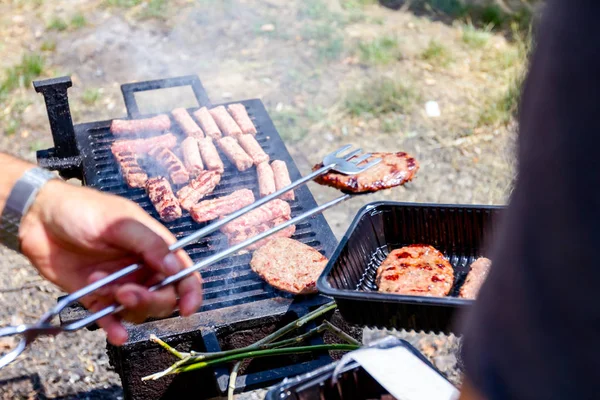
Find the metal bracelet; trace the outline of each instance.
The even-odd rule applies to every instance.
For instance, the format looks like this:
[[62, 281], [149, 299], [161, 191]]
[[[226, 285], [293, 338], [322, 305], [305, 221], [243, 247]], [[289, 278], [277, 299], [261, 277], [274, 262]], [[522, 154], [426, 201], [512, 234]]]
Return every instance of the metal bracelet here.
[[58, 176], [47, 170], [37, 167], [35, 167], [26, 171], [20, 179], [14, 185], [6, 201], [4, 208], [0, 217], [0, 242], [9, 248], [16, 251], [20, 251], [19, 229], [22, 218], [27, 212], [33, 203], [39, 191], [48, 180], [60, 178]]

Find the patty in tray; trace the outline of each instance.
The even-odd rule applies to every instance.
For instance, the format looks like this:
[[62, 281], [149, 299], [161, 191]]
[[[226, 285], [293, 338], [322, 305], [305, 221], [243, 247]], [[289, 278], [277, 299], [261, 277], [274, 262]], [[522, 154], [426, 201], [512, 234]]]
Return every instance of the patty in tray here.
[[[334, 187], [348, 193], [360, 193], [373, 192], [401, 185], [412, 180], [418, 169], [419, 165], [415, 158], [404, 152], [377, 152], [372, 154], [369, 158], [359, 165], [362, 165], [377, 158], [381, 158], [381, 162], [365, 171], [355, 175], [346, 175], [339, 173], [331, 172], [318, 177], [314, 180], [320, 184]], [[317, 164], [312, 170], [316, 170], [322, 167], [322, 164]]]
[[469, 273], [467, 275], [465, 282], [458, 293], [460, 298], [475, 299], [481, 286], [484, 282], [488, 274], [491, 267], [491, 260], [484, 257], [481, 257], [474, 261], [471, 265]]
[[390, 253], [377, 270], [376, 281], [380, 292], [384, 292], [408, 295], [429, 296], [447, 296], [451, 289], [454, 279], [454, 273], [451, 265], [441, 252], [428, 245], [412, 245], [394, 250]]
[[315, 249], [298, 241], [287, 238], [276, 238], [254, 252], [250, 265], [253, 270], [272, 286], [280, 290], [295, 294], [301, 294], [316, 293], [316, 282], [329, 260]]

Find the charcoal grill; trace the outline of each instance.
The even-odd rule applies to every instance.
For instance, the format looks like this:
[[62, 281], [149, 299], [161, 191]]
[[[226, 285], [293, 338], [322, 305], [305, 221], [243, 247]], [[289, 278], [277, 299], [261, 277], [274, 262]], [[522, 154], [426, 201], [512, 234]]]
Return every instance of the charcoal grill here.
[[[272, 331], [291, 318], [302, 315], [329, 300], [322, 296], [293, 296], [275, 289], [261, 280], [249, 267], [250, 254], [232, 256], [202, 271], [204, 283], [204, 305], [193, 317], [183, 319], [176, 316], [129, 327], [130, 339], [123, 347], [107, 346], [112, 365], [120, 375], [126, 398], [177, 398], [193, 390], [195, 397], [208, 397], [225, 393], [228, 380], [228, 369], [224, 368], [150, 382], [141, 382], [140, 377], [162, 369], [172, 363], [173, 358], [148, 340], [151, 333], [184, 350], [216, 351], [247, 345]], [[55, 147], [37, 152], [38, 165], [58, 172], [63, 178], [79, 178], [84, 185], [133, 200], [154, 217], [159, 217], [143, 190], [127, 187], [109, 150], [114, 138], [109, 130], [110, 120], [73, 125], [70, 112], [67, 91], [72, 84], [69, 76], [34, 82], [34, 88], [44, 96]], [[297, 375], [331, 362], [328, 355], [313, 357], [309, 356], [272, 360], [256, 360], [237, 380], [238, 390], [247, 390], [268, 385], [288, 376]], [[238, 102], [245, 105], [258, 131], [257, 140], [271, 159], [283, 160], [287, 163], [292, 181], [301, 177], [299, 172], [261, 101], [254, 99]], [[121, 87], [129, 119], [152, 116], [140, 114], [135, 93], [176, 87], [191, 86], [199, 106], [213, 107], [198, 77], [186, 76], [126, 84]], [[318, 215], [298, 225], [294, 238], [315, 248], [329, 258], [338, 243], [323, 216]], [[209, 198], [226, 195], [238, 189], [249, 188], [259, 195], [255, 168], [239, 173], [221, 153], [226, 170], [220, 183]], [[220, 232], [216, 232], [185, 248], [195, 262], [227, 247], [227, 240]], [[185, 212], [184, 217], [164, 225], [179, 238], [185, 236], [202, 227]], [[304, 186], [296, 189], [296, 200], [291, 203], [292, 215], [295, 216], [317, 205], [308, 188]], [[86, 311], [75, 305], [60, 315], [62, 324], [81, 317]], [[173, 120], [173, 134], [183, 135]]]

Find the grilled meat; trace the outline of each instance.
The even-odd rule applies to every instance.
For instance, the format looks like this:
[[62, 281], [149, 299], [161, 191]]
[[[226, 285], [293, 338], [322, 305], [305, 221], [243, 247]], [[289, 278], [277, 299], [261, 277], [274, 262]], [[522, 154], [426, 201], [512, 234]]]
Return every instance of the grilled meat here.
[[172, 221], [182, 216], [182, 211], [167, 179], [163, 177], [149, 178], [146, 184], [146, 190], [151, 202], [152, 202], [160, 217], [163, 221], [168, 222]]
[[174, 184], [183, 184], [189, 182], [189, 175], [184, 165], [181, 161], [171, 150], [162, 147], [158, 147], [149, 151], [149, 156], [157, 160], [160, 165], [167, 170], [170, 176], [171, 180]]
[[275, 238], [254, 252], [250, 265], [253, 270], [273, 287], [286, 292], [297, 294], [317, 293], [316, 282], [328, 262], [327, 258], [313, 248], [295, 240], [286, 238]]
[[247, 189], [242, 189], [236, 191], [229, 195], [209, 200], [205, 200], [192, 207], [190, 214], [195, 221], [200, 223], [213, 220], [222, 216], [230, 214], [240, 209], [253, 203], [255, 200], [254, 196], [251, 190]]
[[[240, 243], [255, 236], [265, 232], [291, 219], [291, 217], [287, 216], [274, 219], [274, 220], [251, 227], [247, 228], [242, 231], [237, 231], [227, 234], [229, 246], [232, 246]], [[251, 251], [259, 248], [276, 238], [284, 237], [287, 238], [291, 237], [295, 232], [295, 226], [291, 225], [246, 247], [241, 251]]]
[[223, 152], [227, 157], [236, 167], [240, 171], [245, 171], [253, 165], [253, 161], [251, 157], [246, 153], [234, 138], [229, 136], [221, 138], [218, 142], [220, 147]]
[[245, 214], [222, 227], [221, 232], [228, 234], [237, 231], [243, 231], [248, 228], [250, 228], [263, 223], [266, 223], [280, 217], [289, 217], [291, 214], [291, 209], [288, 203], [279, 199], [275, 199]]
[[117, 152], [128, 151], [139, 155], [147, 153], [153, 148], [160, 147], [171, 149], [175, 147], [177, 143], [177, 139], [172, 133], [162, 135], [153, 137], [127, 140], [117, 140], [110, 146], [113, 153]]
[[[348, 175], [332, 172], [317, 177], [315, 181], [320, 184], [334, 187], [344, 192], [355, 193], [373, 192], [401, 185], [412, 180], [419, 167], [418, 162], [411, 156], [404, 152], [390, 153], [383, 152], [374, 154], [362, 163], [366, 163], [377, 158], [382, 158], [380, 163], [361, 173], [354, 175]], [[322, 164], [318, 164], [312, 170], [316, 170], [322, 167]]]
[[205, 166], [207, 170], [211, 170], [216, 171], [222, 174], [224, 171], [224, 166], [222, 161], [214, 144], [212, 139], [209, 137], [207, 137], [202, 139], [198, 139], [198, 144], [200, 153]]
[[195, 179], [191, 180], [189, 184], [178, 191], [177, 196], [182, 208], [189, 211], [196, 204], [205, 196], [211, 193], [221, 180], [221, 174], [216, 171], [203, 171]]
[[124, 151], [120, 152], [113, 152], [114, 156], [119, 165], [121, 171], [128, 186], [132, 188], [141, 188], [145, 187], [148, 176], [144, 170], [139, 165], [135, 154], [129, 151]]
[[268, 162], [264, 162], [257, 165], [256, 168], [258, 179], [259, 193], [261, 197], [263, 197], [273, 193], [276, 191], [275, 180], [273, 171], [271, 167]]
[[376, 281], [380, 292], [385, 292], [408, 295], [427, 296], [446, 296], [451, 290], [454, 279], [454, 274], [452, 266], [442, 253], [431, 246], [425, 245], [410, 245], [391, 252], [377, 270]]
[[206, 135], [206, 136], [214, 139], [218, 139], [222, 137], [222, 134], [213, 118], [210, 113], [206, 107], [202, 107], [194, 112], [194, 115], [199, 122], [202, 129]]
[[257, 131], [256, 128], [249, 117], [247, 113], [246, 108], [243, 104], [237, 103], [228, 105], [227, 109], [241, 130], [245, 134], [249, 134], [256, 135]]
[[[291, 181], [287, 167], [286, 163], [284, 161], [276, 160], [271, 163], [271, 165], [274, 175], [276, 190], [282, 189], [290, 185]], [[295, 195], [293, 190], [291, 190], [278, 197], [281, 199], [290, 201], [295, 199]]]
[[194, 137], [188, 137], [182, 142], [181, 147], [183, 158], [184, 164], [190, 175], [195, 176], [199, 174], [204, 168], [201, 157], [199, 149], [198, 140]]
[[168, 130], [171, 126], [171, 121], [167, 115], [163, 114], [150, 118], [131, 120], [120, 120], [116, 119], [111, 122], [110, 129], [111, 133], [116, 136], [133, 135], [149, 132], [159, 132]]
[[469, 273], [467, 275], [466, 280], [459, 292], [459, 297], [470, 299], [475, 299], [491, 268], [491, 260], [481, 257], [476, 260], [471, 264]]
[[253, 135], [249, 134], [244, 134], [237, 137], [238, 142], [243, 149], [252, 159], [255, 165], [257, 165], [260, 163], [269, 161], [269, 157], [264, 151]]
[[223, 134], [226, 136], [231, 136], [236, 137], [242, 134], [242, 131], [233, 118], [228, 113], [224, 106], [219, 106], [209, 110], [211, 115]]
[[171, 113], [178, 124], [184, 133], [189, 137], [200, 138], [204, 137], [204, 134], [201, 128], [196, 123], [185, 108], [177, 108], [173, 109]]

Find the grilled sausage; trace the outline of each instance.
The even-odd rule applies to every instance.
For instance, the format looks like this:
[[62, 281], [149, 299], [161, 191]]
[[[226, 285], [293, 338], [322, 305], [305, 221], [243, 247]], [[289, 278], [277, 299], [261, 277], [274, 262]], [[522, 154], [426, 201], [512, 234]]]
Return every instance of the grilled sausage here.
[[226, 234], [235, 232], [236, 231], [242, 231], [245, 229], [282, 217], [287, 217], [291, 216], [291, 209], [288, 203], [279, 199], [275, 199], [243, 215], [222, 227], [221, 231]]
[[222, 175], [216, 171], [204, 171], [199, 174], [197, 178], [191, 180], [189, 184], [178, 191], [177, 196], [182, 208], [189, 211], [192, 207], [198, 203], [202, 198], [211, 193], [220, 181]]
[[[291, 181], [287, 167], [286, 163], [284, 161], [276, 160], [270, 164], [273, 170], [275, 182], [276, 190], [282, 189], [290, 185]], [[293, 190], [291, 190], [278, 197], [281, 199], [290, 201], [295, 199], [295, 195]]]
[[198, 140], [194, 137], [188, 137], [182, 142], [181, 147], [183, 158], [184, 164], [188, 171], [190, 175], [195, 176], [199, 174], [204, 168], [201, 157], [199, 149]]
[[127, 185], [132, 188], [140, 188], [145, 186], [149, 176], [143, 170], [140, 166], [134, 153], [129, 151], [113, 152], [115, 159], [116, 159]]
[[257, 165], [260, 163], [269, 161], [269, 157], [264, 151], [253, 135], [249, 134], [244, 134], [237, 137], [238, 141], [240, 145], [243, 149], [252, 159], [255, 165]]
[[261, 197], [264, 197], [275, 192], [276, 190], [274, 175], [273, 171], [271, 167], [268, 162], [264, 162], [257, 165], [256, 168], [258, 179], [259, 193]]
[[220, 148], [227, 157], [236, 167], [240, 171], [245, 171], [253, 165], [253, 161], [251, 157], [247, 154], [233, 137], [225, 137], [218, 140]]
[[214, 120], [217, 124], [221, 131], [226, 136], [232, 136], [236, 137], [242, 134], [242, 131], [233, 118], [228, 113], [224, 106], [219, 106], [209, 110], [209, 111]]
[[194, 112], [194, 115], [199, 122], [202, 129], [206, 135], [206, 136], [214, 139], [218, 139], [222, 137], [222, 134], [210, 113], [206, 107], [202, 107]]
[[169, 222], [181, 217], [182, 213], [181, 209], [168, 181], [163, 177], [149, 178], [146, 184], [146, 190], [151, 202], [154, 206], [162, 220], [166, 222]]
[[177, 108], [173, 109], [171, 113], [178, 124], [182, 130], [187, 136], [191, 137], [200, 138], [204, 137], [204, 134], [202, 130], [196, 123], [185, 108]]
[[198, 141], [199, 150], [206, 169], [216, 171], [220, 173], [224, 173], [224, 167], [223, 163], [211, 138], [207, 136], [206, 138], [200, 139]]
[[170, 176], [172, 182], [176, 184], [183, 184], [189, 182], [189, 175], [184, 165], [181, 161], [171, 150], [162, 147], [158, 147], [153, 149], [148, 153], [150, 157], [156, 159], [161, 166], [166, 169]]
[[169, 133], [164, 135], [140, 139], [118, 140], [111, 145], [111, 150], [114, 152], [128, 151], [136, 154], [137, 155], [148, 153], [152, 148], [161, 147], [171, 149], [175, 147], [177, 143], [177, 139], [173, 134]]
[[236, 191], [229, 195], [218, 198], [203, 201], [192, 207], [190, 214], [195, 221], [200, 223], [213, 220], [222, 216], [230, 214], [240, 209], [253, 203], [255, 200], [254, 196], [251, 190], [247, 189], [242, 189]]
[[111, 133], [116, 136], [131, 135], [140, 134], [146, 132], [159, 132], [168, 130], [171, 126], [171, 121], [167, 115], [163, 114], [150, 118], [131, 120], [122, 120], [116, 119], [111, 122], [110, 129]]
[[481, 257], [474, 261], [471, 265], [464, 284], [462, 286], [459, 292], [459, 297], [470, 299], [475, 299], [482, 285], [486, 279], [491, 267], [491, 260], [484, 257]]
[[227, 109], [241, 130], [245, 134], [249, 134], [256, 135], [257, 131], [256, 128], [249, 117], [246, 108], [243, 104], [237, 103], [228, 105]]

